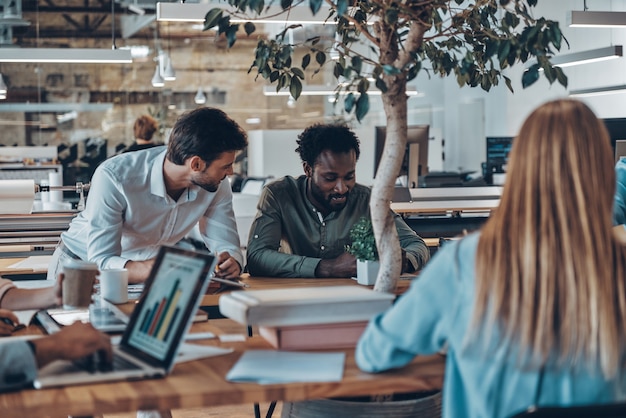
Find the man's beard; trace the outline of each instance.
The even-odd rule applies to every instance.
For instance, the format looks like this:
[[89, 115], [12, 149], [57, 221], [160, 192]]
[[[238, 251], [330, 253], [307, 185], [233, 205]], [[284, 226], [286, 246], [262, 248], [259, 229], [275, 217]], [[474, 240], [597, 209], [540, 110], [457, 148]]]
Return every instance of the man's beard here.
[[216, 184], [214, 182], [202, 183], [192, 180], [192, 183], [197, 186], [209, 192], [215, 192], [218, 190], [219, 184], [220, 183]]
[[[344, 194], [336, 194], [338, 193], [331, 194], [326, 197], [316, 184], [311, 180], [311, 194], [316, 201], [324, 206], [330, 212], [342, 210], [346, 205], [348, 196], [349, 196], [349, 191]], [[346, 199], [343, 203], [333, 203], [332, 198], [339, 198], [344, 196]]]

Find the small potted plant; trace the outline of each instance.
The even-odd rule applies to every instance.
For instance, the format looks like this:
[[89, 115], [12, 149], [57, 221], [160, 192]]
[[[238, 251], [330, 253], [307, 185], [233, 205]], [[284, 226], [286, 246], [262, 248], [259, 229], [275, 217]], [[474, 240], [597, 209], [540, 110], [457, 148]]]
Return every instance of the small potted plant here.
[[353, 226], [350, 231], [351, 245], [347, 246], [346, 250], [357, 258], [357, 283], [364, 285], [374, 285], [378, 274], [379, 266], [378, 255], [374, 233], [373, 232], [371, 220], [365, 217], [361, 217]]

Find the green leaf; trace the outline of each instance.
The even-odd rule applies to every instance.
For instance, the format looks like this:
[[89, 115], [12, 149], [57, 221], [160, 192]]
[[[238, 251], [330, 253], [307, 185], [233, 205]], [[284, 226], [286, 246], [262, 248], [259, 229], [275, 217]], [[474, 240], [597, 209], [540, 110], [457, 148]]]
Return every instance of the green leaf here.
[[222, 9], [218, 8], [214, 8], [210, 10], [209, 10], [205, 16], [204, 26], [203, 30], [205, 31], [210, 29], [216, 26], [221, 18], [223, 13]]
[[400, 74], [400, 70], [393, 66], [388, 64], [386, 64], [382, 66], [384, 71], [386, 75], [395, 75]]
[[355, 103], [355, 96], [352, 92], [345, 96], [344, 103], [344, 110], [348, 113], [350, 113], [354, 107]]
[[246, 22], [244, 25], [244, 29], [246, 33], [248, 36], [253, 33], [254, 33], [256, 29], [255, 25], [251, 22]]
[[560, 50], [561, 46], [562, 38], [562, 33], [559, 27], [559, 26], [558, 22], [554, 22], [550, 27], [550, 31], [553, 45], [554, 45], [557, 50]]
[[380, 78], [376, 78], [375, 82], [375, 86], [383, 93], [386, 93], [388, 89], [387, 88], [386, 83]]
[[351, 60], [351, 65], [354, 71], [358, 74], [360, 74], [362, 69], [362, 58], [358, 56], [354, 56]]
[[299, 78], [303, 80], [305, 77], [304, 73], [301, 69], [296, 67], [292, 67], [291, 70], [292, 73], [298, 78]]
[[500, 43], [499, 49], [498, 52], [498, 58], [501, 64], [505, 62], [508, 58], [511, 46], [511, 42], [510, 40], [506, 40], [506, 41]]
[[522, 78], [522, 84], [523, 88], [527, 88], [529, 86], [533, 84], [538, 80], [539, 76], [539, 68], [540, 68], [539, 64], [535, 64], [529, 68], [524, 71]]
[[322, 4], [323, 0], [309, 0], [309, 5], [310, 9], [314, 16], [317, 12], [318, 12]]
[[311, 58], [310, 54], [307, 54], [303, 56], [301, 65], [303, 70], [307, 70], [306, 69], [310, 63], [311, 59]]
[[264, 5], [264, 1], [262, 0], [250, 0], [249, 5], [250, 9], [253, 10], [258, 14], [259, 14], [263, 11]]
[[292, 0], [281, 0], [281, 8], [284, 10], [288, 9], [292, 4]]
[[362, 93], [359, 97], [356, 103], [356, 109], [355, 113], [357, 120], [357, 121], [361, 122], [368, 112], [370, 107], [369, 102], [369, 98], [367, 93]]
[[555, 67], [555, 69], [557, 80], [563, 87], [567, 87], [568, 83], [568, 79], [566, 75], [564, 74], [563, 70], [559, 67]]
[[272, 71], [270, 74], [269, 79], [271, 83], [273, 83], [279, 78], [280, 74], [278, 71]]
[[368, 78], [361, 78], [358, 83], [357, 87], [357, 91], [362, 94], [366, 93], [368, 91], [369, 87], [369, 81], [366, 79]]
[[513, 90], [511, 79], [505, 76], [502, 77], [505, 79], [505, 83], [510, 92], [514, 93], [514, 88]]
[[341, 63], [336, 61], [333, 71], [334, 76], [338, 79], [343, 75], [344, 69]]
[[323, 65], [326, 61], [326, 55], [324, 52], [320, 51], [319, 50], [316, 54], [315, 59], [316, 57], [316, 61], [320, 66]]
[[385, 23], [389, 25], [389, 26], [393, 26], [397, 23], [398, 19], [398, 10], [394, 8], [390, 8], [385, 11], [384, 19]]
[[292, 77], [291, 79], [290, 88], [290, 93], [292, 97], [296, 100], [299, 98], [302, 91], [302, 84], [300, 80], [296, 77]]
[[226, 31], [226, 35], [228, 42], [228, 47], [231, 48], [235, 43], [237, 38], [237, 34], [239, 26], [240, 25], [236, 24], [228, 27]]
[[336, 12], [338, 16], [344, 16], [348, 8], [348, 1], [346, 0], [337, 0], [336, 7]]

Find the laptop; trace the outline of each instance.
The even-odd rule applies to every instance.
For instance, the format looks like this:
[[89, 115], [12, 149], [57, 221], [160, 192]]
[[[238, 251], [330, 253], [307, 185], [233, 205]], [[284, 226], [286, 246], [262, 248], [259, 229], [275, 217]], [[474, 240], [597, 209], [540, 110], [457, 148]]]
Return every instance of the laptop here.
[[124, 380], [134, 380], [163, 377], [171, 371], [180, 346], [189, 328], [210, 280], [211, 274], [214, 270], [217, 259], [212, 254], [173, 247], [160, 247], [141, 298], [132, 313], [119, 345], [113, 347], [114, 355], [113, 369], [105, 371], [90, 361], [74, 362], [59, 360], [51, 363], [40, 370], [33, 386], [38, 389], [51, 387]]

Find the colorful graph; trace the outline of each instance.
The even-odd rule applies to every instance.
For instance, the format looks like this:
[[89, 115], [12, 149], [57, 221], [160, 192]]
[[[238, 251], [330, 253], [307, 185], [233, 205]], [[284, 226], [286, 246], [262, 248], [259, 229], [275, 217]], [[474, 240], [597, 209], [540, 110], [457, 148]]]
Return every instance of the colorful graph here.
[[180, 313], [180, 307], [178, 304], [182, 294], [180, 287], [180, 279], [176, 279], [169, 293], [160, 300], [154, 303], [153, 306], [147, 309], [141, 322], [140, 328], [140, 332], [148, 336], [165, 342], [171, 333], [171, 329], [175, 326], [177, 317]]

